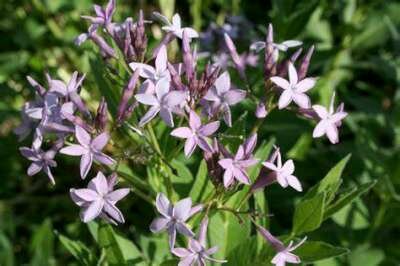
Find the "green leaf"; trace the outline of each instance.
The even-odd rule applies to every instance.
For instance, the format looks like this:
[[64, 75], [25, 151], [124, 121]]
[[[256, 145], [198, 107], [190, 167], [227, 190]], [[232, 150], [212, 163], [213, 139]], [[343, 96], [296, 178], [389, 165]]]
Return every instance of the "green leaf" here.
[[144, 258], [143, 255], [133, 242], [117, 234], [116, 235], [116, 240], [119, 247], [122, 252], [124, 259], [127, 263], [129, 265], [134, 265], [139, 266], [144, 265], [148, 265], [148, 264], [144, 262]]
[[305, 158], [311, 146], [312, 142], [312, 138], [310, 134], [308, 133], [303, 133], [299, 138], [296, 143], [290, 150], [287, 155], [291, 158], [293, 159], [302, 160]]
[[355, 230], [359, 230], [367, 228], [370, 224], [371, 220], [370, 219], [369, 210], [362, 201], [358, 198], [351, 204], [346, 205], [333, 215], [331, 216], [334, 221], [341, 226], [350, 229]]
[[218, 252], [215, 255], [215, 257], [225, 257], [232, 250], [238, 245], [247, 239], [250, 235], [250, 220], [246, 219], [243, 223], [239, 223], [237, 217], [230, 213], [226, 212], [219, 211], [210, 217], [208, 231], [209, 246], [218, 246], [219, 248]]
[[0, 232], [0, 265], [15, 265], [14, 260], [13, 247], [11, 243], [8, 238], [4, 234]]
[[54, 235], [52, 229], [52, 225], [50, 220], [46, 219], [42, 224], [35, 232], [32, 239], [31, 248], [33, 252], [33, 257], [30, 265], [36, 266], [35, 265], [41, 266], [42, 265], [54, 265], [53, 251], [54, 247]]
[[90, 233], [95, 241], [98, 242], [98, 230], [99, 226], [97, 222], [93, 221], [92, 221], [88, 223], [87, 222], [87, 226], [88, 228]]
[[[148, 261], [149, 261], [154, 265], [158, 265], [167, 260], [171, 259], [172, 256], [169, 250], [168, 239], [168, 234], [160, 234], [148, 236], [141, 234], [139, 237], [139, 245], [144, 254]], [[179, 240], [179, 236], [177, 239]]]
[[304, 263], [309, 263], [329, 258], [340, 256], [348, 253], [349, 251], [348, 249], [340, 247], [336, 247], [326, 243], [318, 241], [307, 241], [296, 250], [295, 249], [295, 254], [299, 256]]
[[81, 242], [79, 241], [72, 240], [65, 236], [56, 232], [56, 236], [57, 235], [59, 240], [65, 249], [79, 262], [84, 265], [92, 265], [94, 261], [93, 258], [91, 251]]
[[159, 265], [162, 266], [176, 266], [179, 262], [179, 260], [177, 259], [171, 259], [164, 261]]
[[326, 194], [326, 203], [328, 203], [332, 201], [342, 181], [341, 176], [344, 169], [351, 156], [350, 154], [349, 154], [333, 167], [321, 181], [316, 185], [310, 189], [304, 197], [304, 199], [309, 199], [320, 193], [325, 192]]
[[296, 205], [293, 220], [293, 228], [292, 230], [293, 234], [298, 235], [303, 233], [312, 231], [318, 228], [321, 224], [323, 220], [324, 204], [326, 196], [324, 192], [310, 199], [306, 199], [302, 201]]
[[354, 250], [352, 252], [349, 257], [349, 265], [375, 266], [381, 265], [385, 265], [382, 263], [385, 257], [385, 254], [383, 250], [375, 248], [370, 247], [369, 244], [365, 244], [358, 247]]
[[213, 187], [212, 183], [209, 181], [208, 176], [208, 172], [207, 165], [205, 161], [206, 160], [202, 160], [199, 166], [193, 185], [189, 194], [193, 201], [194, 202], [202, 202], [211, 192], [212, 194]]
[[248, 120], [247, 115], [248, 117], [248, 113], [246, 110], [239, 118], [235, 120], [235, 123], [233, 123], [232, 127], [228, 128], [224, 133], [220, 134], [220, 139], [222, 143], [228, 147], [231, 151], [235, 152], [236, 150], [243, 141], [243, 140], [246, 135], [246, 123]]
[[174, 176], [173, 181], [175, 183], [191, 183], [193, 180], [193, 176], [191, 172], [185, 164], [179, 160], [173, 159], [171, 163], [172, 167], [174, 167], [175, 168], [177, 172], [177, 176]]
[[94, 59], [90, 59], [90, 64], [92, 71], [93, 72], [96, 84], [99, 89], [101, 93], [105, 98], [107, 102], [112, 117], [115, 117], [117, 112], [117, 108], [119, 97], [118, 98], [119, 93], [110, 85], [109, 80], [109, 79], [104, 76], [104, 74], [106, 70], [106, 68], [101, 60], [97, 58], [92, 58]]
[[326, 208], [324, 215], [324, 219], [328, 218], [332, 215], [341, 210], [342, 208], [351, 203], [359, 197], [368, 191], [376, 184], [376, 180], [375, 180], [368, 182], [358, 187], [355, 187], [349, 191], [345, 193], [340, 194], [336, 200], [330, 205]]
[[98, 245], [106, 251], [106, 258], [109, 264], [114, 265], [126, 265], [122, 250], [120, 248], [117, 241], [116, 235], [112, 227], [108, 224], [103, 223], [99, 225], [98, 232]]
[[[224, 265], [234, 266], [253, 265], [265, 265], [265, 261], [261, 261], [262, 257], [258, 256], [257, 240], [255, 236], [246, 239], [233, 249], [231, 250], [226, 258], [228, 262]], [[221, 258], [216, 256], [217, 259]]]

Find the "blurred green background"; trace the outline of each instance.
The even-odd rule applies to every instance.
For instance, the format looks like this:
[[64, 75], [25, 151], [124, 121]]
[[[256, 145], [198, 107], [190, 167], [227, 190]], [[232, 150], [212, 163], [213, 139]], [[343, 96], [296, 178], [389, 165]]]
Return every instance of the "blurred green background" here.
[[[314, 184], [338, 161], [350, 152], [352, 157], [345, 171], [343, 188], [375, 179], [379, 182], [370, 192], [326, 221], [320, 229], [309, 237], [349, 248], [351, 252], [347, 256], [317, 263], [320, 265], [357, 265], [355, 266], [400, 265], [400, 158], [400, 2], [393, 0], [380, 1], [342, 0], [309, 0], [305, 1], [285, 0], [266, 1], [256, 0], [179, 0], [139, 1], [118, 0], [115, 20], [120, 21], [127, 16], [135, 17], [140, 7], [148, 18], [152, 11], [160, 10], [165, 14], [181, 13], [186, 25], [194, 24], [197, 30], [205, 31], [212, 21], [220, 26], [236, 16], [240, 16], [239, 30], [248, 27], [235, 41], [241, 51], [245, 51], [253, 39], [261, 39], [269, 22], [273, 23], [277, 41], [293, 38], [304, 41], [306, 48], [315, 43], [316, 51], [312, 60], [310, 73], [320, 78], [312, 96], [315, 102], [328, 103], [333, 90], [337, 91], [338, 99], [345, 102], [345, 109], [350, 113], [341, 131], [341, 144], [329, 145], [325, 140], [311, 140], [312, 125], [288, 112], [273, 114], [261, 127], [261, 139], [275, 135], [279, 144], [288, 156], [296, 160], [296, 171], [307, 189]], [[12, 131], [19, 122], [19, 111], [24, 101], [33, 97], [33, 92], [24, 77], [29, 74], [44, 84], [44, 70], [65, 80], [75, 70], [89, 74], [84, 89], [98, 93], [88, 59], [95, 51], [92, 45], [74, 46], [73, 39], [87, 28], [86, 23], [80, 19], [80, 15], [92, 13], [92, 0], [2, 0], [0, 4], [0, 165], [1, 172], [0, 199], [0, 265], [74, 265], [74, 258], [61, 246], [54, 232], [60, 232], [90, 244], [92, 240], [89, 231], [78, 219], [78, 211], [70, 200], [67, 192], [70, 187], [80, 185], [77, 177], [71, 177], [71, 172], [78, 173], [77, 166], [70, 161], [59, 161], [59, 166], [54, 172], [58, 184], [52, 188], [44, 175], [26, 177], [28, 162], [21, 157], [18, 151], [20, 145]], [[133, 199], [120, 204], [129, 223], [121, 229], [127, 237], [138, 231], [145, 235], [153, 214]], [[283, 232], [290, 227], [294, 192], [285, 194], [279, 189], [271, 191], [268, 197], [274, 216], [279, 218], [274, 227]], [[237, 117], [244, 111], [237, 107], [233, 113]]]

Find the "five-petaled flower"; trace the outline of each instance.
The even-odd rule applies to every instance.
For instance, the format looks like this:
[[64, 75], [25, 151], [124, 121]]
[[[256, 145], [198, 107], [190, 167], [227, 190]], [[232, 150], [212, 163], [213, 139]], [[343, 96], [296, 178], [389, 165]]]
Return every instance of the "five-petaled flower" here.
[[139, 68], [140, 70], [139, 75], [143, 78], [148, 79], [153, 82], [154, 86], [155, 85], [161, 80], [166, 81], [170, 81], [171, 78], [167, 66], [168, 61], [167, 56], [167, 50], [165, 45], [162, 45], [159, 50], [157, 56], [155, 60], [155, 67], [152, 66], [147, 64], [133, 62], [129, 64], [130, 68], [134, 71]]
[[300, 242], [295, 245], [293, 245], [293, 241], [290, 241], [289, 245], [286, 248], [284, 245], [281, 241], [272, 235], [269, 231], [264, 228], [260, 226], [256, 225], [256, 227], [258, 231], [275, 250], [278, 253], [272, 258], [271, 263], [277, 266], [285, 266], [287, 262], [289, 263], [298, 264], [301, 262], [300, 258], [296, 255], [291, 252], [295, 250], [296, 249], [306, 241], [307, 237], [304, 237]]
[[223, 177], [223, 182], [225, 187], [229, 187], [233, 183], [234, 179], [238, 180], [241, 183], [250, 184], [249, 178], [246, 172], [246, 168], [250, 167], [258, 162], [258, 160], [251, 157], [247, 154], [243, 145], [240, 145], [236, 154], [233, 158], [226, 158], [219, 160], [219, 164], [225, 171]]
[[32, 148], [22, 147], [20, 149], [21, 154], [25, 157], [32, 162], [27, 171], [27, 173], [30, 177], [34, 175], [41, 171], [45, 172], [52, 184], [55, 184], [55, 181], [50, 169], [50, 167], [56, 167], [57, 163], [54, 161], [54, 157], [57, 151], [52, 150], [44, 151], [40, 149], [40, 144], [34, 142]]
[[82, 221], [86, 223], [91, 221], [97, 217], [100, 217], [114, 224], [120, 223], [124, 223], [124, 219], [123, 215], [117, 207], [115, 206], [117, 202], [126, 196], [129, 192], [129, 188], [122, 188], [114, 190], [114, 186], [117, 178], [115, 174], [111, 175], [108, 180], [106, 178], [102, 172], [98, 172], [97, 176], [90, 181], [87, 188], [81, 189], [70, 189], [70, 195], [75, 204], [81, 207], [82, 209], [80, 214]]
[[166, 25], [161, 28], [166, 32], [174, 34], [177, 37], [181, 39], [183, 38], [183, 31], [185, 30], [187, 33], [189, 38], [198, 38], [199, 34], [192, 28], [188, 27], [182, 27], [181, 24], [181, 18], [179, 14], [175, 14], [172, 18], [172, 23], [164, 16], [159, 13], [155, 12], [154, 11], [154, 16], [158, 18], [158, 19]]
[[107, 27], [112, 21], [112, 17], [115, 10], [115, 6], [116, 6], [115, 0], [110, 0], [107, 4], [105, 9], [104, 9], [100, 6], [96, 4], [94, 6], [94, 10], [96, 14], [96, 16], [82, 16], [82, 18], [89, 20], [92, 24], [97, 25], [103, 26]]
[[189, 158], [197, 146], [198, 146], [202, 149], [207, 152], [212, 152], [212, 149], [210, 145], [207, 141], [207, 137], [211, 135], [216, 132], [219, 127], [219, 121], [211, 122], [202, 126], [201, 122], [201, 118], [197, 115], [195, 111], [191, 110], [189, 116], [189, 127], [182, 127], [174, 129], [171, 133], [171, 135], [180, 138], [184, 138], [186, 139], [184, 151], [186, 156]]
[[246, 95], [245, 91], [237, 89], [232, 89], [231, 86], [230, 77], [228, 72], [225, 72], [219, 76], [214, 85], [207, 93], [203, 98], [205, 100], [211, 102], [211, 104], [206, 112], [210, 115], [214, 115], [217, 111], [222, 111], [224, 120], [227, 125], [230, 126], [232, 125], [231, 119], [231, 115], [230, 106], [234, 105], [238, 103], [244, 99]]
[[298, 75], [294, 65], [290, 62], [288, 65], [289, 81], [286, 80], [278, 76], [271, 77], [271, 81], [279, 87], [283, 89], [283, 91], [279, 99], [278, 105], [279, 109], [286, 108], [293, 100], [300, 108], [309, 108], [311, 105], [309, 97], [305, 93], [309, 90], [315, 86], [316, 80], [313, 78], [306, 78], [300, 81], [298, 79]]
[[99, 135], [93, 139], [91, 137], [83, 128], [79, 126], [75, 126], [75, 136], [79, 144], [73, 144], [69, 146], [63, 148], [59, 151], [61, 153], [73, 156], [81, 156], [80, 167], [80, 173], [83, 180], [88, 173], [91, 167], [94, 160], [103, 164], [107, 165], [111, 165], [115, 162], [112, 158], [105, 154], [101, 152], [106, 145], [109, 139], [108, 133], [104, 132]]
[[154, 219], [150, 226], [150, 230], [154, 233], [162, 231], [167, 229], [169, 236], [169, 244], [171, 249], [174, 248], [176, 237], [176, 232], [178, 232], [189, 237], [194, 237], [194, 234], [189, 227], [185, 223], [191, 216], [198, 212], [202, 209], [202, 205], [197, 205], [192, 207], [192, 201], [190, 198], [186, 198], [179, 201], [173, 205], [163, 193], [158, 193], [156, 200], [156, 207], [158, 211], [162, 216]]
[[313, 137], [316, 138], [320, 137], [326, 134], [331, 143], [335, 144], [339, 142], [338, 128], [341, 124], [341, 120], [343, 120], [347, 115], [347, 113], [343, 111], [343, 105], [340, 105], [336, 112], [334, 110], [334, 101], [335, 95], [333, 94], [330, 105], [329, 112], [324, 106], [318, 105], [311, 106], [315, 112], [316, 112], [320, 119], [313, 132]]
[[[287, 161], [282, 165], [281, 155], [279, 150], [278, 148], [275, 152], [275, 156], [271, 159], [262, 163], [263, 165], [274, 173], [274, 177], [279, 184], [284, 188], [288, 186], [290, 186], [296, 190], [301, 192], [302, 188], [301, 184], [297, 178], [293, 174], [295, 167], [293, 161], [291, 159]], [[274, 162], [276, 158], [277, 163], [275, 166]]]
[[136, 100], [141, 103], [147, 105], [151, 106], [147, 113], [142, 117], [139, 123], [140, 126], [143, 126], [155, 117], [159, 113], [162, 119], [168, 126], [173, 127], [174, 123], [172, 115], [173, 108], [181, 104], [185, 101], [186, 95], [184, 92], [178, 91], [170, 91], [170, 86], [169, 81], [163, 79], [157, 83], [155, 90], [155, 95], [147, 93], [140, 93], [135, 95]]
[[188, 266], [197, 264], [198, 265], [206, 265], [206, 261], [214, 262], [219, 263], [224, 263], [228, 261], [224, 260], [220, 260], [211, 258], [210, 256], [218, 251], [218, 247], [216, 246], [207, 249], [206, 246], [207, 229], [208, 223], [208, 219], [206, 216], [202, 221], [200, 227], [198, 239], [190, 238], [189, 241], [188, 248], [175, 248], [170, 251], [181, 259], [178, 266]]

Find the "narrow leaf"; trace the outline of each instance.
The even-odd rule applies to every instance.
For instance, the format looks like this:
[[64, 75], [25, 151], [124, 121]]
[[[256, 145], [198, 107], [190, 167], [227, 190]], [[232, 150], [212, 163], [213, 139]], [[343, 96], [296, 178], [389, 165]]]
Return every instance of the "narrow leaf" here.
[[303, 200], [295, 207], [295, 211], [293, 221], [293, 227], [292, 231], [296, 236], [303, 233], [312, 231], [318, 228], [321, 224], [323, 220], [323, 215], [325, 198], [326, 196], [324, 192], [310, 199]]
[[334, 198], [335, 194], [339, 187], [342, 181], [341, 178], [342, 173], [345, 167], [351, 156], [352, 155], [347, 155], [346, 157], [342, 159], [339, 163], [334, 166], [320, 182], [309, 190], [305, 196], [304, 199], [309, 199], [322, 192], [326, 192], [326, 198], [327, 203], [331, 202]]
[[340, 210], [347, 205], [351, 203], [359, 197], [370, 190], [376, 183], [376, 180], [373, 180], [362, 185], [357, 188], [354, 188], [349, 191], [338, 196], [338, 199], [334, 201], [334, 203], [328, 206], [325, 211], [324, 215], [324, 219], [326, 219]]
[[295, 253], [301, 258], [302, 262], [307, 263], [315, 262], [316, 261], [326, 259], [343, 255], [348, 253], [349, 251], [348, 249], [340, 247], [336, 247], [326, 243], [318, 241], [306, 241], [306, 242], [297, 249], [296, 249]]

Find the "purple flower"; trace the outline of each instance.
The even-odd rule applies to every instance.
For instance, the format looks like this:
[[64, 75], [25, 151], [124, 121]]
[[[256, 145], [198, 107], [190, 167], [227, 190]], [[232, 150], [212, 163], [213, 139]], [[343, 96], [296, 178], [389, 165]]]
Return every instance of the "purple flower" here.
[[246, 150], [246, 145], [240, 145], [236, 154], [233, 158], [227, 158], [219, 160], [219, 164], [225, 171], [223, 177], [224, 186], [227, 188], [232, 184], [235, 179], [241, 183], [249, 185], [250, 181], [245, 169], [257, 163], [257, 159], [252, 158]]
[[334, 108], [334, 102], [335, 94], [332, 95], [329, 111], [323, 106], [319, 105], [313, 105], [312, 107], [320, 119], [313, 132], [313, 137], [316, 138], [326, 135], [332, 144], [335, 144], [339, 142], [338, 128], [341, 124], [341, 120], [343, 120], [347, 115], [347, 113], [343, 111], [343, 104], [341, 104], [335, 113]]
[[103, 26], [108, 26], [111, 22], [113, 14], [115, 10], [115, 6], [116, 6], [115, 0], [110, 0], [107, 4], [105, 9], [104, 9], [100, 6], [95, 4], [93, 7], [96, 14], [96, 16], [95, 17], [91, 16], [83, 16], [81, 17], [88, 20], [93, 24]]
[[124, 87], [121, 99], [118, 107], [117, 114], [117, 122], [120, 124], [123, 120], [128, 118], [127, 114], [127, 110], [129, 107], [129, 102], [131, 99], [133, 95], [138, 81], [139, 81], [139, 77], [140, 69], [136, 69], [130, 78], [126, 86]]
[[226, 70], [227, 68], [230, 64], [229, 57], [230, 59], [229, 54], [225, 53], [226, 52], [222, 52], [218, 54], [212, 56], [212, 58], [211, 58], [213, 63], [212, 66], [216, 68], [217, 67], [221, 68], [222, 70]]
[[75, 105], [83, 114], [90, 115], [90, 113], [86, 106], [79, 95], [79, 89], [85, 77], [85, 74], [78, 78], [78, 73], [76, 70], [72, 75], [70, 80], [67, 85], [63, 82], [59, 80], [55, 80], [50, 77], [48, 77], [50, 86], [49, 91], [58, 94], [63, 97], [65, 97], [73, 102]]
[[224, 40], [227, 48], [234, 64], [237, 70], [243, 79], [245, 76], [244, 70], [245, 64], [244, 66], [243, 61], [240, 57], [236, 49], [236, 47], [232, 40], [227, 33], [224, 33]]
[[168, 33], [172, 33], [173, 34], [177, 37], [181, 39], [183, 38], [183, 31], [186, 30], [189, 38], [198, 38], [199, 34], [192, 28], [188, 27], [183, 27], [182, 29], [181, 23], [181, 19], [179, 15], [180, 14], [175, 14], [172, 19], [172, 23], [164, 16], [157, 12], [154, 12], [153, 15], [159, 19], [159, 20], [166, 25], [161, 28]]
[[296, 249], [306, 241], [307, 237], [303, 238], [300, 242], [295, 245], [293, 245], [293, 241], [290, 241], [289, 245], [286, 248], [284, 245], [281, 241], [272, 235], [269, 231], [264, 228], [260, 226], [257, 226], [257, 229], [259, 232], [266, 240], [275, 250], [278, 253], [272, 258], [271, 263], [277, 266], [285, 266], [287, 262], [288, 263], [299, 264], [301, 261], [299, 257], [292, 253], [295, 249]]
[[167, 80], [169, 81], [171, 79], [170, 74], [167, 67], [168, 60], [167, 55], [167, 50], [165, 45], [161, 46], [158, 52], [157, 56], [155, 60], [155, 69], [153, 66], [146, 64], [133, 62], [129, 64], [130, 68], [134, 71], [137, 69], [140, 69], [139, 75], [145, 79], [149, 79], [154, 82], [155, 86], [160, 80]]
[[255, 116], [260, 119], [262, 118], [265, 118], [266, 117], [268, 113], [266, 109], [265, 104], [262, 102], [261, 102], [257, 105], [256, 109], [255, 114]]
[[116, 58], [116, 53], [112, 47], [108, 44], [104, 38], [97, 34], [96, 30], [97, 32], [98, 25], [94, 24], [89, 27], [89, 28], [87, 33], [83, 33], [78, 36], [74, 41], [74, 43], [78, 46], [79, 46], [84, 42], [89, 39], [93, 41], [99, 48], [102, 55], [102, 56], [107, 58], [112, 57]]
[[154, 219], [150, 226], [150, 230], [154, 233], [162, 231], [167, 230], [169, 235], [169, 244], [171, 249], [174, 248], [176, 237], [176, 232], [178, 232], [189, 237], [194, 237], [194, 234], [185, 223], [191, 216], [198, 212], [202, 210], [202, 205], [197, 205], [192, 208], [192, 201], [190, 198], [186, 198], [179, 201], [173, 206], [168, 199], [163, 193], [158, 193], [156, 200], [156, 207], [161, 216]]
[[[269, 40], [271, 41], [270, 45], [271, 43], [273, 50], [272, 58], [273, 57], [274, 62], [277, 62], [279, 55], [279, 51], [281, 51], [285, 52], [290, 48], [296, 47], [302, 45], [302, 41], [292, 40], [288, 40], [281, 43], [274, 43], [273, 40], [273, 29], [272, 24], [269, 24], [268, 31], [269, 36], [270, 34]], [[258, 41], [251, 44], [250, 49], [256, 51], [257, 53], [266, 48], [266, 42]]]
[[207, 137], [215, 133], [219, 127], [219, 121], [212, 122], [204, 125], [201, 124], [201, 120], [199, 116], [194, 112], [196, 111], [191, 110], [189, 120], [189, 127], [182, 127], [175, 129], [171, 132], [171, 135], [180, 138], [186, 138], [185, 146], [184, 150], [187, 157], [190, 157], [194, 150], [198, 146], [202, 149], [207, 152], [212, 152], [212, 148], [207, 141]]
[[[294, 165], [293, 160], [289, 160], [287, 161], [282, 165], [281, 155], [279, 149], [277, 149], [274, 156], [268, 161], [262, 163], [265, 167], [273, 171], [274, 175], [275, 176], [273, 176], [282, 187], [285, 188], [288, 186], [290, 186], [296, 190], [301, 192], [302, 191], [302, 187], [298, 179], [293, 174], [295, 168]], [[274, 162], [276, 158], [277, 163], [275, 166]]]
[[34, 102], [26, 102], [23, 106], [21, 112], [21, 117], [22, 121], [20, 125], [14, 129], [14, 133], [18, 136], [18, 140], [21, 141], [25, 139], [31, 132], [36, 126], [34, 121], [28, 114], [29, 110], [33, 108], [37, 105], [37, 101], [32, 101]]
[[97, 176], [90, 181], [87, 188], [83, 189], [70, 189], [70, 195], [75, 204], [82, 208], [80, 215], [82, 221], [86, 223], [91, 221], [97, 217], [101, 217], [114, 224], [120, 223], [124, 223], [124, 219], [123, 215], [117, 207], [115, 206], [117, 202], [126, 196], [129, 192], [129, 188], [123, 188], [114, 190], [114, 186], [116, 182], [116, 175], [113, 175], [107, 180], [102, 172], [98, 172]]
[[48, 151], [44, 151], [40, 149], [40, 143], [34, 143], [32, 148], [22, 147], [20, 149], [21, 154], [25, 157], [32, 162], [27, 171], [27, 173], [30, 177], [34, 175], [41, 171], [45, 172], [48, 177], [53, 185], [56, 183], [49, 167], [56, 167], [57, 164], [54, 159], [56, 152], [55, 150], [51, 149]]
[[101, 152], [106, 145], [109, 139], [109, 135], [105, 132], [99, 135], [92, 140], [90, 135], [84, 129], [79, 126], [75, 126], [75, 136], [79, 144], [73, 144], [67, 147], [62, 148], [59, 153], [61, 153], [73, 156], [81, 156], [80, 167], [80, 173], [83, 180], [88, 173], [91, 167], [94, 159], [95, 160], [100, 163], [107, 165], [111, 165], [115, 163], [113, 159], [107, 155]]
[[298, 77], [297, 72], [293, 64], [290, 62], [288, 65], [289, 81], [277, 76], [271, 77], [271, 81], [279, 87], [283, 89], [283, 91], [280, 97], [278, 105], [280, 110], [286, 107], [293, 101], [301, 108], [309, 108], [311, 104], [309, 97], [304, 93], [310, 90], [315, 85], [316, 81], [314, 78], [306, 78], [298, 82]]
[[214, 87], [211, 88], [203, 98], [203, 99], [212, 103], [210, 107], [209, 114], [218, 111], [222, 111], [224, 120], [227, 125], [230, 126], [232, 125], [231, 119], [231, 115], [230, 106], [234, 105], [238, 103], [244, 99], [246, 95], [246, 91], [231, 88], [231, 84], [230, 79], [228, 72], [225, 72], [219, 76], [215, 82]]
[[210, 256], [218, 251], [218, 247], [216, 246], [207, 249], [206, 246], [207, 229], [208, 223], [208, 219], [206, 216], [201, 222], [199, 234], [198, 239], [190, 238], [188, 248], [174, 248], [170, 251], [176, 256], [180, 257], [180, 261], [178, 266], [188, 266], [197, 264], [198, 265], [206, 265], [206, 261], [214, 262], [219, 263], [224, 263], [228, 261], [224, 260], [219, 260], [211, 258]]
[[68, 125], [64, 125], [62, 121], [66, 119], [65, 113], [66, 114], [72, 115], [74, 111], [74, 104], [71, 102], [66, 102], [61, 104], [59, 97], [53, 92], [47, 92], [44, 97], [44, 98], [38, 105], [34, 106], [26, 111], [29, 117], [35, 120], [40, 120], [39, 124], [35, 132], [38, 135], [43, 135], [48, 132], [67, 133], [73, 132], [73, 128]]
[[146, 93], [136, 94], [135, 97], [137, 101], [143, 104], [151, 106], [147, 113], [142, 117], [139, 123], [140, 126], [143, 126], [155, 117], [159, 113], [164, 122], [169, 126], [173, 128], [174, 124], [172, 114], [172, 110], [177, 106], [181, 104], [185, 101], [186, 95], [184, 92], [178, 91], [170, 91], [170, 82], [164, 79], [157, 83], [155, 91], [155, 95]]

